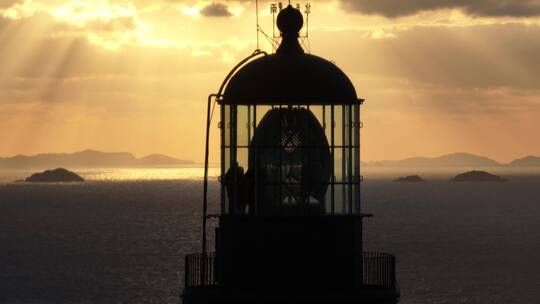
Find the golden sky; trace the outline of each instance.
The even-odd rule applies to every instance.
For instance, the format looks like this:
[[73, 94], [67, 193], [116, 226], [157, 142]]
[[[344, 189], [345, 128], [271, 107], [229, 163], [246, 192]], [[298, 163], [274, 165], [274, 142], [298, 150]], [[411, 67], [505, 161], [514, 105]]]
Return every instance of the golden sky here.
[[[0, 0], [0, 156], [49, 152], [72, 152], [89, 148], [107, 151], [130, 151], [139, 157], [153, 152], [201, 162], [203, 152], [206, 99], [209, 93], [215, 92], [230, 69], [256, 48], [254, 1], [132, 0]], [[382, 0], [313, 0], [310, 21], [311, 52], [333, 61], [349, 75], [361, 96], [368, 100], [363, 110], [363, 160], [397, 159], [412, 156], [432, 156], [461, 151], [485, 155], [504, 162], [527, 155], [540, 155], [540, 28], [540, 0], [418, 0], [404, 1]], [[261, 25], [271, 33], [270, 1], [260, 0]], [[217, 132], [213, 132], [214, 151], [217, 156]], [[270, 51], [268, 43], [263, 43], [262, 48]]]

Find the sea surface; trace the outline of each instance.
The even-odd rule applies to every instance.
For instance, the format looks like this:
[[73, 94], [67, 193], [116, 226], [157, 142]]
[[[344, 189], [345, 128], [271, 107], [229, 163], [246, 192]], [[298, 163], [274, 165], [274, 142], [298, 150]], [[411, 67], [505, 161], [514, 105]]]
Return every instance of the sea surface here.
[[[187, 168], [129, 169], [95, 169], [78, 171], [89, 182], [72, 184], [29, 184], [12, 182], [29, 174], [23, 171], [0, 171], [0, 303], [180, 303], [183, 284], [183, 255], [199, 250], [201, 232], [202, 168]], [[540, 174], [505, 174], [510, 181], [503, 183], [452, 183], [448, 181], [456, 172], [429, 173], [427, 182], [406, 184], [391, 181], [397, 176], [386, 172], [366, 172], [363, 187], [363, 213], [373, 213], [374, 217], [365, 221], [365, 250], [394, 253], [397, 257], [399, 283], [402, 295], [400, 303], [413, 304], [443, 303], [528, 304], [540, 303]], [[217, 170], [212, 168], [210, 188], [211, 212], [216, 212], [218, 199]]]

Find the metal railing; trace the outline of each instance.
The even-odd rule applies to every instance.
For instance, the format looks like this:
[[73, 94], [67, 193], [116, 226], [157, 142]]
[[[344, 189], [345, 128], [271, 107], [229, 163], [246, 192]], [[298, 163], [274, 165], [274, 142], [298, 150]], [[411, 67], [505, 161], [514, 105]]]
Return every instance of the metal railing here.
[[396, 287], [395, 264], [396, 264], [394, 256], [390, 254], [374, 252], [363, 252], [363, 256], [362, 260], [363, 264], [363, 285], [377, 287], [392, 288]]
[[[374, 252], [364, 252], [362, 257], [363, 281], [362, 287], [369, 288], [383, 288], [392, 289], [396, 288], [395, 264], [396, 260], [394, 256], [390, 254]], [[204, 259], [201, 253], [190, 254], [185, 257], [185, 285], [187, 288], [192, 287], [210, 287], [219, 285], [216, 272], [216, 262], [215, 253], [208, 253]]]
[[208, 253], [203, 259], [203, 254], [199, 253], [192, 254], [186, 255], [185, 260], [185, 288], [194, 287], [200, 287], [217, 286], [218, 284], [217, 280], [215, 262], [216, 264], [215, 253]]

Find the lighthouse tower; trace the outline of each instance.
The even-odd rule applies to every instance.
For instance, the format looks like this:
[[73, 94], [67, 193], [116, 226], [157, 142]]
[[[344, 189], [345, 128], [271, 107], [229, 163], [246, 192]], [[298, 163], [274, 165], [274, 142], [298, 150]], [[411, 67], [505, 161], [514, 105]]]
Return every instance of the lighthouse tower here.
[[[256, 52], [238, 65], [226, 78], [218, 94], [209, 97], [207, 132], [210, 130], [211, 101], [213, 97], [219, 103], [221, 148], [221, 211], [216, 229], [208, 232], [206, 226], [206, 178], [205, 183], [205, 205], [203, 245], [202, 252], [186, 256], [184, 300], [185, 304], [206, 303], [397, 303], [399, 296], [395, 275], [395, 257], [389, 254], [363, 251], [362, 238], [363, 214], [361, 209], [360, 138], [360, 110], [363, 100], [359, 99], [349, 78], [334, 64], [324, 59], [304, 52], [298, 40], [303, 21], [302, 13], [290, 5], [280, 11], [276, 21], [282, 37], [280, 45], [274, 54]], [[208, 252], [206, 236], [215, 233], [215, 252]]]

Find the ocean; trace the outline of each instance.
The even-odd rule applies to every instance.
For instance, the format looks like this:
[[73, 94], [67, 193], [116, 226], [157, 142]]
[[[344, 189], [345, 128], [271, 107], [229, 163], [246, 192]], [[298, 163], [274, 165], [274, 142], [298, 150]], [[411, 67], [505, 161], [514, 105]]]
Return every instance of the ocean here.
[[[89, 181], [76, 184], [29, 184], [12, 182], [28, 175], [25, 171], [0, 171], [0, 303], [180, 303], [183, 284], [184, 255], [200, 249], [202, 198], [202, 169], [193, 167], [188, 168], [128, 169], [92, 169], [78, 172]], [[454, 172], [431, 174], [425, 183], [395, 183], [393, 174], [367, 171], [362, 188], [363, 212], [375, 215], [365, 221], [365, 250], [388, 252], [396, 255], [402, 304], [451, 303], [505, 303], [540, 304], [540, 175], [507, 173], [508, 183], [452, 183], [448, 181]], [[217, 170], [212, 169], [209, 194], [212, 212], [217, 212], [218, 191]]]

